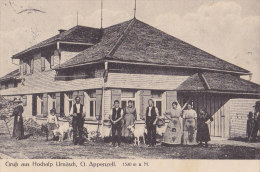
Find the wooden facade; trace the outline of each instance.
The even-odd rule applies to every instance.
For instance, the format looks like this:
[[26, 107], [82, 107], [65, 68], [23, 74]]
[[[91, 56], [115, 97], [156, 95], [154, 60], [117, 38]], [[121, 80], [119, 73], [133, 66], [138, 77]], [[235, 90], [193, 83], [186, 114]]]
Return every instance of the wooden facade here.
[[[128, 100], [133, 100], [137, 111], [137, 125], [144, 125], [142, 118], [145, 114], [145, 110], [148, 105], [148, 100], [152, 98], [161, 115], [171, 107], [172, 102], [177, 100], [182, 107], [189, 99], [194, 109], [198, 112], [200, 108], [205, 108], [208, 113], [213, 116], [213, 122], [209, 124], [210, 135], [220, 137], [235, 137], [240, 135], [244, 136], [245, 119], [248, 111], [252, 111], [252, 105], [260, 96], [260, 86], [251, 82], [240, 79], [240, 75], [247, 75], [251, 72], [227, 62], [171, 36], [136, 19], [131, 20], [100, 30], [100, 29], [78, 26], [46, 40], [13, 56], [16, 59], [20, 59], [19, 76], [10, 76], [8, 81], [0, 81], [1, 87], [0, 94], [8, 97], [21, 96], [26, 101], [25, 116], [38, 119], [42, 122], [47, 116], [52, 108], [55, 108], [59, 117], [68, 116], [76, 96], [80, 96], [86, 115], [86, 126], [90, 130], [97, 130], [97, 119], [109, 117], [114, 100], [119, 100], [122, 107], [127, 105]], [[103, 136], [109, 134], [108, 128], [102, 128]], [[160, 133], [166, 130], [161, 128]], [[221, 82], [222, 78], [226, 81]], [[184, 88], [180, 89], [183, 84]]]

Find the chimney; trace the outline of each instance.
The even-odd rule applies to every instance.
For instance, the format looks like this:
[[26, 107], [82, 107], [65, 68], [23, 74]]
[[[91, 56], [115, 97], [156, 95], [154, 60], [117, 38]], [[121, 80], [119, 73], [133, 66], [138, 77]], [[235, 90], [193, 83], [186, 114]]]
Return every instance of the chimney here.
[[59, 31], [59, 35], [60, 34], [65, 31], [67, 30], [61, 29], [57, 30]]

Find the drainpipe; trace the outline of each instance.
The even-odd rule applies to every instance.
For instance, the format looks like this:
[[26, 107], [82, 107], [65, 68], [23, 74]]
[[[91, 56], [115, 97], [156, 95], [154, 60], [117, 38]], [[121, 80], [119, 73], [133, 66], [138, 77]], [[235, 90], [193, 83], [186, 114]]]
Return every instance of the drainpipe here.
[[105, 69], [102, 81], [103, 86], [102, 84], [102, 118], [101, 123], [102, 121], [101, 127], [102, 125], [102, 131], [101, 136], [104, 137], [104, 120], [105, 116], [104, 111], [104, 98], [105, 84], [106, 80], [105, 82], [107, 76], [108, 68], [108, 62], [104, 62], [104, 65]]

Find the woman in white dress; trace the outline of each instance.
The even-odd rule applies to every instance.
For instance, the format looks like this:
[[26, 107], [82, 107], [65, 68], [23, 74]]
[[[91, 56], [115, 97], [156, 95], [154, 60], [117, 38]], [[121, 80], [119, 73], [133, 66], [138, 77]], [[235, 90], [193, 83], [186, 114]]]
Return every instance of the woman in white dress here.
[[166, 113], [164, 114], [167, 119], [169, 119], [169, 123], [168, 124], [163, 138], [163, 142], [164, 144], [175, 145], [181, 144], [182, 132], [181, 122], [181, 110], [177, 108], [178, 103], [175, 100], [172, 104], [172, 108], [166, 111]]
[[187, 106], [187, 110], [184, 110], [183, 115], [183, 124], [184, 128], [183, 143], [185, 145], [195, 145], [197, 144], [196, 139], [197, 118], [197, 114], [195, 110], [193, 110], [191, 105], [189, 103]]

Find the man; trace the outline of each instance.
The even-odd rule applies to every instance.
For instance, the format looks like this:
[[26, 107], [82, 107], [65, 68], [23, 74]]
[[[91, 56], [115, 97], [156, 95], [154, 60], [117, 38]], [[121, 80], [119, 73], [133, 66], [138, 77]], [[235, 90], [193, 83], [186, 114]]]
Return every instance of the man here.
[[152, 147], [155, 146], [156, 142], [156, 123], [158, 119], [159, 115], [159, 113], [157, 107], [154, 106], [154, 101], [151, 99], [148, 100], [148, 105], [149, 105], [146, 109], [146, 118], [145, 122], [146, 120], [147, 134], [147, 143], [149, 144], [149, 148], [151, 145]]
[[254, 120], [254, 124], [252, 134], [252, 141], [256, 141], [257, 139], [258, 131], [260, 128], [260, 101], [257, 101], [255, 104], [254, 109], [255, 107]]
[[[83, 110], [83, 106], [80, 102], [80, 97], [77, 96], [75, 99], [75, 103], [76, 102], [72, 107], [70, 113], [71, 117], [72, 115], [72, 119], [73, 137], [73, 141], [74, 145], [79, 144], [79, 145], [83, 145], [83, 141], [84, 143], [82, 136], [83, 132], [84, 120]], [[78, 139], [77, 137], [78, 134]]]
[[110, 118], [112, 125], [112, 143], [115, 148], [115, 144], [117, 141], [119, 147], [121, 143], [122, 129], [122, 127], [123, 123], [122, 125], [123, 113], [124, 115], [123, 108], [122, 110], [119, 106], [119, 101], [117, 100], [114, 101], [114, 106], [111, 111], [111, 116], [112, 114], [111, 120]]

